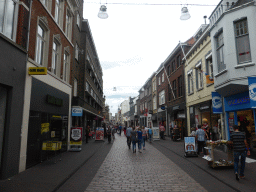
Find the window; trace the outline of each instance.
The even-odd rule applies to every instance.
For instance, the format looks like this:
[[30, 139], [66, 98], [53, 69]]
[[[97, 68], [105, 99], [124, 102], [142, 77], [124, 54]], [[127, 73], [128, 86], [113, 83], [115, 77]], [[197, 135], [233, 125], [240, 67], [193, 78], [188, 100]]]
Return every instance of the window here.
[[69, 55], [66, 51], [64, 54], [63, 72], [63, 80], [67, 82], [68, 82], [69, 74]]
[[159, 95], [159, 105], [165, 104], [165, 90], [164, 90], [160, 92]]
[[171, 65], [172, 71], [173, 73], [175, 70], [176, 66], [175, 65], [175, 61], [173, 61]]
[[74, 87], [73, 92], [74, 90], [73, 96], [76, 97], [77, 95], [77, 79], [75, 77], [74, 82]]
[[180, 54], [177, 58], [177, 68], [179, 68], [181, 64], [181, 58]]
[[158, 80], [159, 78], [159, 86], [161, 83], [161, 78], [159, 76]]
[[239, 64], [252, 61], [251, 60], [251, 54], [250, 49], [249, 36], [247, 23], [247, 19], [243, 19], [245, 20], [241, 20], [235, 23], [235, 31], [236, 43], [238, 62]]
[[201, 62], [199, 66], [198, 64], [196, 67], [196, 88], [199, 89], [203, 88], [203, 76]]
[[92, 88], [91, 89], [91, 94], [93, 98], [93, 96], [94, 92]]
[[90, 83], [86, 82], [86, 91], [90, 92], [89, 91], [89, 84]]
[[170, 68], [170, 64], [167, 68], [167, 71], [168, 77], [171, 73]]
[[173, 87], [173, 93], [175, 98], [174, 99], [177, 97], [177, 83], [175, 79], [172, 84], [173, 84], [172, 89]]
[[36, 54], [36, 62], [41, 65], [43, 65], [43, 57], [45, 46], [45, 41], [46, 43], [45, 37], [46, 39], [45, 31], [39, 24], [38, 26], [37, 39]]
[[71, 19], [72, 19], [71, 15], [67, 9], [66, 18], [66, 31], [65, 29], [66, 34], [69, 39], [71, 38], [71, 25], [72, 27], [71, 22], [72, 22]]
[[194, 93], [193, 92], [193, 76], [192, 71], [193, 70], [189, 71], [187, 75], [188, 79], [188, 94]]
[[224, 63], [224, 41], [223, 32], [221, 32], [221, 34], [220, 32], [216, 38], [217, 44], [217, 51], [216, 49], [217, 55], [217, 62], [218, 72], [220, 72], [226, 69], [226, 65]]
[[55, 20], [59, 25], [60, 21], [60, 4], [59, 0], [55, 0], [56, 4], [55, 2]]
[[147, 103], [145, 101], [145, 105], [144, 103], [145, 106], [145, 109], [147, 109]]
[[80, 29], [80, 16], [78, 12], [77, 13], [77, 24]]
[[157, 107], [156, 96], [154, 96], [153, 101], [153, 108], [154, 110], [158, 108]]
[[212, 57], [208, 58], [206, 60], [206, 69], [207, 73], [211, 79], [212, 77], [213, 79], [213, 70]]
[[59, 61], [59, 52], [60, 48], [58, 47], [60, 47], [58, 43], [54, 41], [53, 44], [52, 60], [52, 65], [51, 69], [52, 67], [52, 71], [56, 76], [57, 72], [57, 68]]
[[78, 60], [79, 54], [79, 48], [77, 43], [76, 42], [75, 53], [75, 59]]
[[17, 19], [18, 7], [18, 1], [14, 0], [1, 0], [0, 3], [0, 32], [9, 38], [14, 40], [15, 38], [15, 26], [14, 22], [15, 23]]
[[181, 97], [182, 95], [182, 76], [179, 76], [178, 79], [178, 97]]
[[164, 82], [164, 73], [162, 73], [162, 82]]

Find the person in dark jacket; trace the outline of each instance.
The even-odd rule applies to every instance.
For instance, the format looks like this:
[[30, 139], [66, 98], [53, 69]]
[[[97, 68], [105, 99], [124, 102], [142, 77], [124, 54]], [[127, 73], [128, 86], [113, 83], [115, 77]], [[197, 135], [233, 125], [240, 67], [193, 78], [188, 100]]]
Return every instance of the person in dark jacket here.
[[[247, 142], [245, 133], [239, 131], [239, 127], [236, 125], [234, 125], [234, 131], [231, 135], [230, 139], [230, 143], [233, 144], [234, 154], [234, 166], [236, 178], [237, 181], [239, 181], [239, 178], [244, 178], [245, 177], [244, 174], [245, 165], [246, 155], [250, 155], [250, 151], [249, 146]], [[241, 162], [240, 173], [240, 177], [239, 177], [238, 172], [239, 156], [241, 156]]]

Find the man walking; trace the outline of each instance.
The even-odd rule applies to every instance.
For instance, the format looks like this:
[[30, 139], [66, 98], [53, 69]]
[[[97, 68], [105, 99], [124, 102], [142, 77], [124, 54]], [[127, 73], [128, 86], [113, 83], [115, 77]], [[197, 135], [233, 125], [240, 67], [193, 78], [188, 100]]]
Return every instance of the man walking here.
[[148, 129], [149, 142], [151, 143], [152, 141], [152, 132], [151, 125]]
[[127, 143], [127, 144], [130, 150], [131, 144], [131, 134], [132, 128], [130, 127], [128, 127], [126, 131]]
[[240, 174], [240, 178], [244, 178], [245, 177], [244, 174], [245, 165], [246, 155], [250, 155], [250, 151], [249, 146], [246, 139], [245, 133], [239, 131], [239, 127], [236, 125], [234, 125], [233, 128], [234, 128], [234, 132], [231, 134], [230, 141], [231, 145], [233, 142], [234, 156], [234, 166], [236, 178], [237, 181], [239, 181], [238, 171], [239, 157], [240, 155], [241, 157], [241, 161]]
[[120, 124], [119, 128], [119, 132], [121, 137], [122, 126]]
[[198, 130], [196, 132], [196, 139], [198, 143], [198, 150], [197, 154], [199, 155], [202, 150], [203, 150], [205, 156], [205, 149], [204, 151], [205, 141], [205, 132], [202, 128], [201, 125], [198, 125]]
[[164, 137], [165, 128], [161, 123], [160, 125], [160, 129], [159, 127], [160, 133], [160, 135], [163, 140], [165, 140]]

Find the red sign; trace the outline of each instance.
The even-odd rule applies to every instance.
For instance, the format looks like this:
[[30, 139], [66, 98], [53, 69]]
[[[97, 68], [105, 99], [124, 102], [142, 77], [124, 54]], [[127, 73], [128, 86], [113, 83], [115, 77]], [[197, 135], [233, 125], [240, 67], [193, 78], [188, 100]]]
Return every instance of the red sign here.
[[96, 136], [95, 140], [104, 140], [104, 128], [99, 127], [97, 128], [96, 129]]

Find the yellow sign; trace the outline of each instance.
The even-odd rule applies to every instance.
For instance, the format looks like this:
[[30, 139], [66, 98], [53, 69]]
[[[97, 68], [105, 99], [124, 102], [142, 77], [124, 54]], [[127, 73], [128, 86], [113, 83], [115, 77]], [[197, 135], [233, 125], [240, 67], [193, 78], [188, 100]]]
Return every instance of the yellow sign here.
[[47, 68], [45, 67], [29, 67], [29, 69], [28, 74], [31, 75], [47, 75]]
[[74, 142], [76, 141], [70, 141], [70, 145], [82, 145], [82, 141]]
[[41, 126], [41, 134], [45, 133], [43, 132], [48, 132], [49, 130], [49, 123], [42, 123]]
[[47, 142], [43, 142], [42, 149], [42, 150], [46, 150], [53, 151], [60, 150], [61, 148], [62, 142], [60, 141], [45, 141]]

